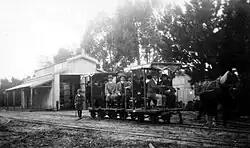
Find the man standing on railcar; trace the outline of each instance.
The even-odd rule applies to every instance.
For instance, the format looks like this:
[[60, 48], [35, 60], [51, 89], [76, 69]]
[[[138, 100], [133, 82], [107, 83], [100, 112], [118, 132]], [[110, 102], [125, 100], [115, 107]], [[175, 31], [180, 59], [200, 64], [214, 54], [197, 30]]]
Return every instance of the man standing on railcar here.
[[172, 87], [172, 83], [169, 77], [165, 74], [163, 74], [162, 77], [162, 82], [161, 80], [160, 84], [162, 87], [162, 92], [166, 97], [163, 102], [163, 105], [168, 107], [169, 108], [173, 108], [175, 104], [175, 94], [176, 90]]
[[120, 82], [117, 83], [116, 88], [116, 92], [118, 96], [117, 97], [117, 102], [118, 108], [123, 108], [125, 103], [125, 90], [126, 92], [125, 88], [129, 86], [128, 85], [126, 81], [125, 82], [125, 77], [123, 74], [120, 78]]
[[158, 107], [162, 106], [162, 98], [163, 96], [159, 94], [159, 88], [157, 84], [157, 74], [156, 72], [152, 72], [152, 79], [150, 79], [150, 80], [147, 84], [147, 95], [150, 101], [153, 101], [154, 105], [154, 106], [158, 106]]
[[109, 107], [111, 107], [113, 100], [114, 102], [116, 87], [116, 83], [113, 82], [113, 76], [111, 75], [109, 75], [108, 78], [109, 83], [108, 81], [105, 85], [106, 104], [107, 109]]
[[77, 95], [75, 97], [75, 107], [77, 111], [79, 119], [83, 118], [82, 117], [82, 113], [83, 107], [84, 96], [82, 94], [82, 90], [80, 89], [77, 90]]

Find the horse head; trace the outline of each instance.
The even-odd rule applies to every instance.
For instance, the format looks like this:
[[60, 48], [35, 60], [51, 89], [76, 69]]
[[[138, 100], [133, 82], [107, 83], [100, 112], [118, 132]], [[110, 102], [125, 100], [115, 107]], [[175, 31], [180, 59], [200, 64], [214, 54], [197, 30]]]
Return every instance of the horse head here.
[[239, 75], [236, 69], [234, 67], [233, 69], [229, 71], [229, 70], [222, 76], [218, 78], [219, 81], [222, 86], [227, 86], [231, 89], [237, 89], [239, 88], [240, 80]]

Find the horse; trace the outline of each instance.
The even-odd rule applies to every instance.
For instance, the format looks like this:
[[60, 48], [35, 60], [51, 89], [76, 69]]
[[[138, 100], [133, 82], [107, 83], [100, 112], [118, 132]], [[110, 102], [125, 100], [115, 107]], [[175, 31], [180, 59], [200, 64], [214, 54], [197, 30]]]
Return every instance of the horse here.
[[235, 69], [231, 71], [228, 71], [222, 76], [213, 81], [204, 81], [203, 83], [199, 84], [195, 91], [197, 96], [198, 94], [200, 97], [200, 101], [201, 105], [199, 107], [199, 114], [197, 118], [199, 119], [203, 113], [206, 117], [207, 124], [210, 124], [212, 118], [212, 125], [215, 125], [217, 119], [218, 111], [217, 109], [219, 104], [222, 106], [223, 124], [225, 126], [227, 125], [227, 121], [229, 118], [229, 113], [231, 105], [231, 103], [233, 99], [232, 91], [236, 89], [238, 89], [240, 81], [237, 71]]

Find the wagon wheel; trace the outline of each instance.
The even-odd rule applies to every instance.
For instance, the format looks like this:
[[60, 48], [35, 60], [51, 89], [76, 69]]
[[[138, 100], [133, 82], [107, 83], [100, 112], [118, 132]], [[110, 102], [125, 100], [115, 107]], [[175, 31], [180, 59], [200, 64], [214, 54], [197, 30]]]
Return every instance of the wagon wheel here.
[[155, 114], [151, 114], [149, 117], [151, 122], [155, 124], [156, 123], [158, 122], [158, 116]]
[[91, 110], [90, 114], [92, 118], [95, 118], [96, 116], [96, 112], [92, 111]]
[[104, 119], [105, 115], [105, 112], [103, 111], [99, 111], [98, 114], [99, 119], [102, 119], [100, 120]]

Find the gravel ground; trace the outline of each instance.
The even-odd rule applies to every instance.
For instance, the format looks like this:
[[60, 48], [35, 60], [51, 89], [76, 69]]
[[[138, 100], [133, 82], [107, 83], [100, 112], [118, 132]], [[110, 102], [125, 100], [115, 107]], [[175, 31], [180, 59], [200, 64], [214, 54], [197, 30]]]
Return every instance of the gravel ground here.
[[[97, 127], [101, 129], [107, 129], [117, 131], [123, 131], [118, 133], [103, 132], [90, 130], [73, 130], [40, 124], [34, 124], [19, 122], [15, 120], [11, 120], [11, 122], [7, 122], [4, 118], [0, 118], [0, 147], [73, 147], [144, 147], [149, 147], [153, 145], [155, 148], [162, 147], [220, 147], [215, 145], [198, 143], [186, 141], [170, 140], [162, 138], [154, 138], [146, 136], [129, 135], [122, 132], [129, 132], [159, 135], [180, 137], [190, 139], [204, 138], [216, 141], [220, 140], [221, 142], [232, 141], [241, 141], [245, 142], [250, 141], [250, 136], [246, 134], [241, 134], [204, 130], [189, 128], [183, 128], [175, 126], [144, 124], [138, 124], [137, 122], [106, 120], [96, 120], [90, 119], [88, 112], [84, 112], [84, 118], [77, 121], [73, 110], [67, 112], [0, 112], [0, 116], [24, 119], [34, 119], [44, 121], [48, 121], [67, 125], [80, 126]], [[190, 118], [194, 116], [194, 114], [190, 114], [185, 122], [191, 122]], [[250, 147], [249, 143], [246, 147]]]
[[0, 130], [0, 147], [8, 148], [27, 147], [33, 148], [36, 147], [53, 147], [57, 148], [64, 147], [72, 148], [70, 147], [92, 148], [115, 147], [120, 148], [135, 147], [142, 148], [149, 147], [149, 145], [153, 145], [155, 147], [168, 147], [172, 148], [183, 147], [192, 147], [190, 146], [181, 144], [181, 145], [174, 142], [170, 143], [150, 141], [150, 139], [147, 141], [135, 139], [132, 137], [126, 139], [120, 138], [129, 135], [113, 135], [108, 133], [89, 131], [84, 132], [75, 130], [70, 130], [53, 126], [22, 123], [17, 121], [11, 121], [4, 129], [3, 126]]

